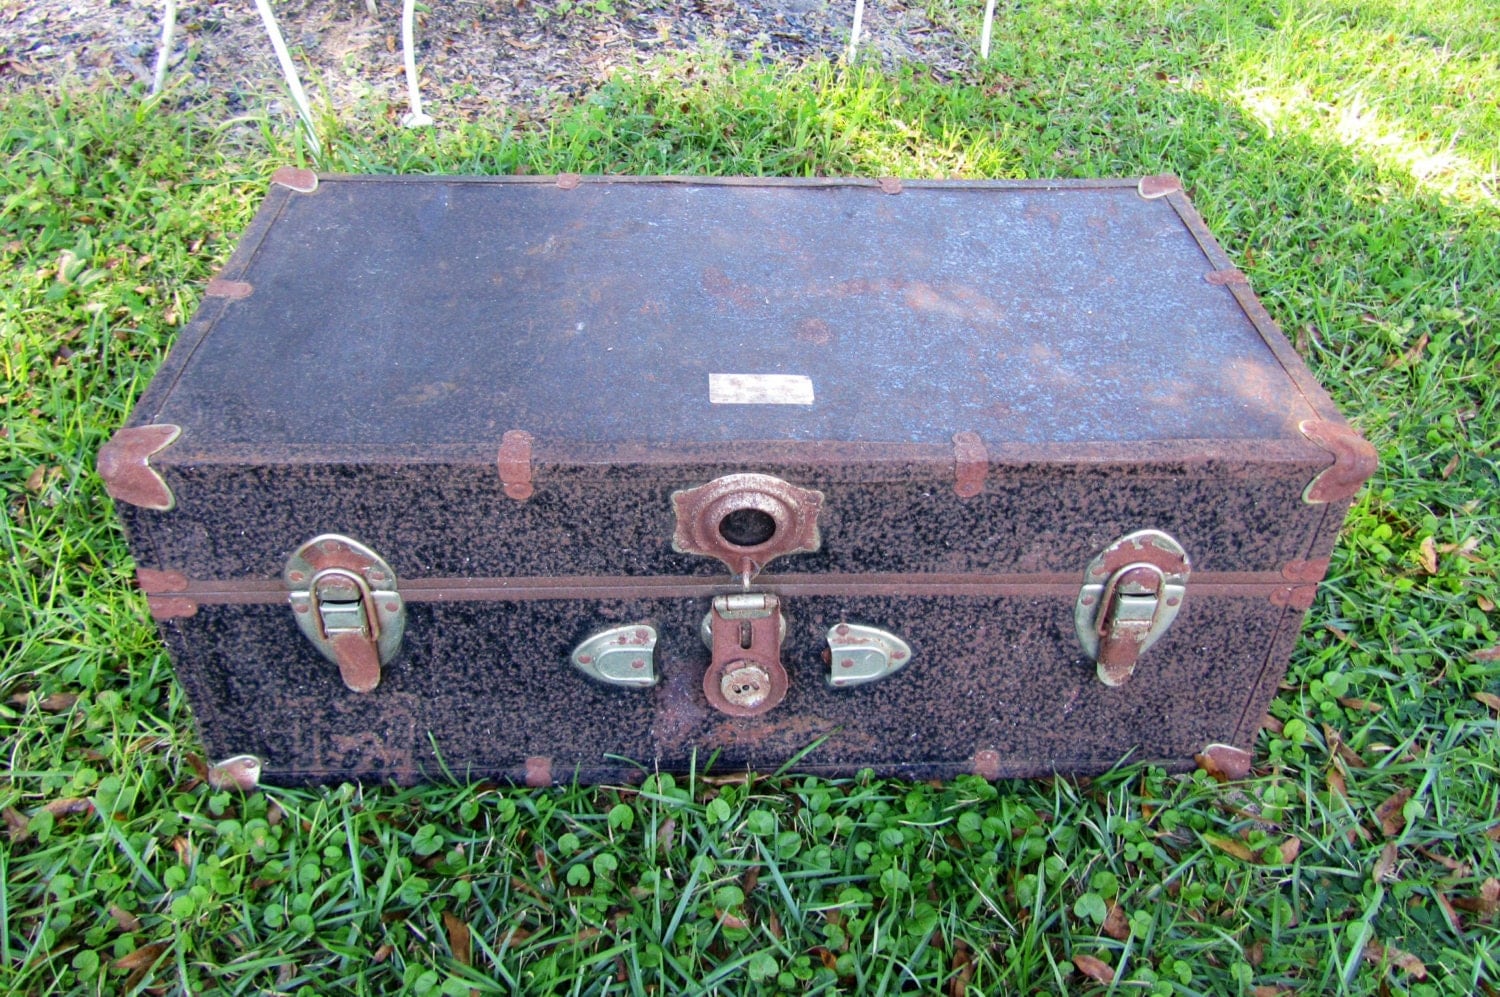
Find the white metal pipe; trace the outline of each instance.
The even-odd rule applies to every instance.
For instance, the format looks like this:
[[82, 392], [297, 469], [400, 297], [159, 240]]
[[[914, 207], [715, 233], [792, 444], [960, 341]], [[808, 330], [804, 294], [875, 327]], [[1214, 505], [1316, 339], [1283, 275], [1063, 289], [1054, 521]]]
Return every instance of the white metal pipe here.
[[172, 47], [177, 10], [176, 0], [166, 0], [161, 39], [155, 66], [152, 86], [150, 92], [153, 95], [159, 94], [163, 88], [168, 62]]
[[983, 23], [981, 43], [981, 57], [987, 59], [989, 55], [991, 42], [996, 0], [987, 0], [986, 8]]
[[267, 31], [285, 79], [307, 132], [310, 143], [315, 155], [321, 155], [321, 147], [317, 137], [315, 125], [307, 98], [296, 72], [294, 65], [268, 0], [255, 0], [256, 6]]
[[855, 56], [862, 29], [862, 25], [864, 10], [864, 0], [856, 0], [855, 8], [847, 57], [847, 61], [852, 62]]
[[408, 128], [433, 124], [433, 119], [422, 112], [419, 83], [414, 54], [414, 36], [415, 0], [405, 0], [403, 9], [402, 26], [403, 56], [411, 110], [402, 121]]

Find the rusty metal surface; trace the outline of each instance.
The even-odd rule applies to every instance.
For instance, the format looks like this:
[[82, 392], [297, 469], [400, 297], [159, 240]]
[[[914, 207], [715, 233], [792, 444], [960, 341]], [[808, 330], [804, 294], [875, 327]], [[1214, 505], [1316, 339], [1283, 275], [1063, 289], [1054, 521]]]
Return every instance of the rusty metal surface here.
[[504, 433], [497, 457], [498, 472], [506, 496], [519, 501], [525, 501], [535, 492], [532, 480], [532, 451], [533, 439], [530, 434], [520, 430], [511, 430]]
[[150, 460], [175, 442], [182, 433], [179, 426], [167, 424], [122, 428], [103, 446], [97, 456], [96, 468], [108, 494], [117, 501], [145, 509], [163, 512], [172, 510], [176, 503], [174, 493], [159, 471], [151, 466]]
[[[991, 443], [1279, 437], [1312, 413], [1232, 293], [1201, 278], [1215, 268], [1169, 198], [1144, 200], [1133, 185], [906, 184], [895, 198], [873, 186], [586, 181], [570, 191], [550, 184], [402, 178], [382, 183], [324, 178], [313, 192], [272, 201], [278, 217], [250, 261], [223, 277], [277, 290], [230, 303], [219, 318], [213, 350], [198, 350], [154, 418], [208, 428], [221, 443], [361, 443], [495, 441], [508, 427], [523, 426], [539, 438], [679, 444], [760, 439], [947, 442], [960, 427]], [[816, 389], [812, 405], [712, 405], [706, 383], [714, 371], [807, 375]]]
[[720, 477], [700, 486], [672, 493], [672, 503], [675, 516], [672, 544], [675, 551], [714, 558], [722, 562], [735, 576], [749, 581], [774, 559], [791, 554], [815, 552], [821, 544], [817, 523], [824, 497], [822, 493], [792, 485], [776, 476], [760, 474], [733, 474]]
[[1319, 473], [1308, 486], [1304, 493], [1304, 499], [1310, 503], [1326, 503], [1352, 498], [1378, 467], [1377, 454], [1373, 447], [1347, 424], [1323, 420], [1306, 420], [1298, 426], [1303, 434], [1333, 455], [1333, 464]]

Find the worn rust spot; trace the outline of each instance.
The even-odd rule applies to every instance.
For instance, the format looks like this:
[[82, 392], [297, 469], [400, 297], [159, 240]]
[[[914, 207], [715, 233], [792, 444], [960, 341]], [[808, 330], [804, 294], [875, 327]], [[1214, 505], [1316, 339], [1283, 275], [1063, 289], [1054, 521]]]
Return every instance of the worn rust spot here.
[[249, 297], [253, 292], [253, 287], [249, 282], [230, 280], [219, 277], [213, 277], [208, 283], [205, 289], [205, 296], [210, 297], [216, 297], [231, 300], [241, 300]]
[[1173, 174], [1161, 174], [1141, 177], [1138, 186], [1138, 192], [1141, 197], [1147, 199], [1155, 199], [1183, 190], [1181, 181]]
[[1248, 285], [1249, 281], [1247, 276], [1241, 271], [1235, 268], [1225, 268], [1227, 269], [1208, 271], [1204, 277], [1206, 282], [1215, 286]]
[[137, 586], [143, 593], [154, 594], [175, 593], [185, 591], [189, 581], [182, 573], [145, 568], [137, 568], [136, 574]]
[[1330, 558], [1319, 558], [1306, 560], [1293, 561], [1284, 566], [1282, 570], [1282, 576], [1290, 581], [1318, 583], [1323, 580], [1330, 564]]
[[973, 773], [989, 781], [994, 781], [1000, 779], [1000, 768], [1001, 758], [998, 751], [991, 749], [981, 749], [974, 754], [971, 764], [971, 769]]
[[310, 169], [283, 166], [277, 169], [272, 175], [271, 182], [302, 193], [310, 193], [317, 189], [318, 183], [317, 173]]
[[982, 439], [975, 432], [961, 431], [953, 436], [955, 459], [955, 493], [961, 498], [968, 498], [978, 495], [983, 491], [989, 467], [989, 459], [987, 449]]
[[1373, 446], [1346, 424], [1322, 420], [1306, 420], [1299, 425], [1299, 429], [1308, 439], [1334, 455], [1333, 463], [1317, 475], [1304, 491], [1303, 497], [1306, 502], [1314, 504], [1344, 500], [1353, 497], [1378, 468], [1378, 456]]
[[196, 601], [183, 597], [148, 596], [148, 609], [153, 619], [159, 621], [192, 617], [198, 612], [198, 605]]
[[1273, 605], [1304, 611], [1310, 608], [1315, 601], [1318, 587], [1315, 583], [1306, 585], [1286, 586], [1272, 590], [1270, 600]]
[[175, 507], [175, 496], [163, 477], [149, 465], [149, 458], [169, 447], [182, 433], [179, 426], [168, 424], [121, 428], [99, 451], [96, 468], [108, 494], [118, 501], [157, 511], [169, 511]]
[[533, 438], [528, 432], [512, 429], [504, 434], [497, 458], [498, 471], [507, 497], [523, 502], [534, 494], [532, 479], [532, 452]]
[[553, 771], [552, 758], [548, 756], [530, 756], [525, 759], [524, 768], [524, 781], [527, 786], [535, 788], [550, 786], [553, 780]]
[[701, 284], [705, 292], [722, 303], [730, 305], [738, 309], [745, 309], [751, 307], [755, 300], [753, 289], [746, 285], [735, 282], [722, 270], [716, 267], [709, 267], [704, 270], [701, 280]]
[[817, 318], [809, 318], [801, 321], [797, 326], [794, 332], [794, 336], [797, 341], [818, 346], [825, 346], [834, 342], [837, 338], [835, 332], [824, 320]]

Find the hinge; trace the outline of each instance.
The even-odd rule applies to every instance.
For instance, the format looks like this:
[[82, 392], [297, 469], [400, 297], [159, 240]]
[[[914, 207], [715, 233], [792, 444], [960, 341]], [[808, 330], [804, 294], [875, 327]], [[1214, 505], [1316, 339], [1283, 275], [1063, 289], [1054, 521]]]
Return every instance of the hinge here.
[[399, 647], [405, 624], [404, 602], [398, 592], [396, 576], [386, 561], [367, 547], [347, 537], [328, 533], [310, 540], [290, 556], [284, 571], [290, 605], [300, 629], [325, 657], [337, 664], [346, 687], [356, 692], [368, 692], [379, 686], [382, 665], [390, 661]]
[[1175, 619], [1184, 597], [1191, 563], [1184, 549], [1171, 537], [1157, 530], [1142, 530], [1116, 540], [1089, 564], [1075, 608], [1075, 629], [1086, 652], [1096, 662], [1098, 679], [1108, 686], [1118, 686], [1129, 680], [1141, 655], [1160, 637]]

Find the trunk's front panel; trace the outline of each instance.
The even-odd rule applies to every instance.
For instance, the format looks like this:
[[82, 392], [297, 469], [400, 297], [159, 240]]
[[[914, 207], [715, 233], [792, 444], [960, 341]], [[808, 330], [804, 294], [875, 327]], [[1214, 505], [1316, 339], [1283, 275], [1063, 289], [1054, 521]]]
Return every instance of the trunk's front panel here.
[[346, 534], [381, 551], [402, 578], [500, 578], [534, 576], [715, 576], [725, 570], [715, 559], [675, 552], [672, 494], [729, 473], [763, 471], [825, 495], [818, 521], [821, 548], [777, 561], [775, 569], [828, 575], [890, 573], [1078, 573], [1109, 541], [1140, 528], [1162, 529], [1184, 545], [1199, 570], [1234, 572], [1273, 571], [1306, 556], [1325, 507], [1305, 504], [1300, 496], [1316, 465], [1247, 459], [1084, 466], [1041, 463], [990, 467], [984, 492], [963, 500], [955, 494], [951, 464], [892, 468], [892, 481], [849, 481], [850, 465], [765, 467], [750, 464], [661, 469], [599, 466], [536, 469], [533, 494], [524, 503], [508, 498], [493, 464], [268, 464], [256, 466], [187, 465], [166, 469], [179, 503], [171, 513], [128, 510], [133, 533], [149, 539], [160, 559], [149, 566], [197, 578], [277, 578], [289, 553], [305, 540], [328, 531]]
[[[626, 778], [631, 771], [685, 770], [696, 756], [699, 769], [772, 771], [815, 744], [798, 769], [851, 773], [862, 768], [917, 777], [980, 771], [993, 777], [1104, 770], [1128, 752], [1136, 759], [1179, 765], [1214, 742], [1242, 743], [1259, 722], [1265, 665], [1287, 654], [1299, 618], [1262, 595], [1189, 597], [1175, 625], [1143, 658], [1130, 682], [1116, 689], [1101, 684], [1073, 634], [1073, 599], [1044, 591], [1034, 596], [785, 596], [788, 633], [781, 655], [791, 683], [783, 704], [760, 717], [732, 718], [710, 707], [702, 686], [709, 655], [699, 632], [709, 601], [691, 598], [432, 602], [411, 604], [403, 648], [372, 693], [354, 693], [299, 634], [286, 605], [202, 606], [194, 617], [171, 621], [166, 628], [205, 743], [216, 757], [247, 753], [264, 758], [267, 782], [292, 783], [350, 777], [384, 780], [496, 777], [525, 781]], [[571, 649], [603, 625], [648, 622], [659, 631], [657, 687], [639, 690], [607, 687], [566, 664]], [[914, 652], [908, 666], [867, 686], [830, 688], [825, 633], [839, 623], [871, 623], [901, 635]]]

